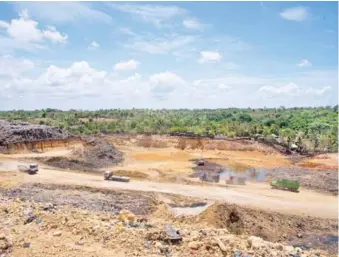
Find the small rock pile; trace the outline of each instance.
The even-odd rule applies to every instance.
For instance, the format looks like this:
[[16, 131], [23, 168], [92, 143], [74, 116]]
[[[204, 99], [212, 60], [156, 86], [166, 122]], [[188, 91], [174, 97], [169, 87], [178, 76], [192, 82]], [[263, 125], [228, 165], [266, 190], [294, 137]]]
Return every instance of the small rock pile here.
[[42, 158], [41, 161], [51, 166], [66, 169], [78, 170], [89, 171], [94, 171], [97, 169], [105, 167], [116, 164], [122, 161], [123, 155], [114, 145], [102, 139], [96, 139], [98, 140], [88, 141], [84, 148], [79, 149], [75, 149], [70, 157], [60, 156], [46, 158]]
[[57, 256], [73, 257], [86, 256], [100, 257], [105, 256], [157, 256], [186, 257], [190, 256], [204, 257], [209, 256], [260, 257], [264, 256], [283, 257], [287, 256], [304, 257], [329, 256], [326, 252], [316, 251], [304, 251], [277, 243], [272, 243], [265, 241], [261, 238], [252, 236], [239, 236], [229, 233], [228, 229], [217, 229], [213, 228], [198, 229], [193, 225], [184, 225], [175, 224], [171, 226], [179, 236], [180, 240], [172, 240], [164, 226], [167, 221], [156, 222], [146, 217], [137, 216], [129, 211], [123, 210], [117, 215], [106, 213], [85, 211], [64, 206], [58, 206], [51, 204], [39, 204], [18, 199], [6, 202], [0, 200], [0, 256], [6, 253], [6, 257], [17, 256], [30, 256], [34, 257]]

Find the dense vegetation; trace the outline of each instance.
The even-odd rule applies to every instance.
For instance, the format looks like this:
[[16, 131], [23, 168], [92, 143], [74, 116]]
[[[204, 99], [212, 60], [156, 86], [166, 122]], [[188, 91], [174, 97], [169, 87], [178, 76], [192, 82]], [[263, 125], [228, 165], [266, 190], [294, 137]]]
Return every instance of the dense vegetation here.
[[225, 135], [229, 137], [237, 137], [261, 135], [265, 137], [273, 134], [281, 137], [285, 144], [299, 143], [303, 142], [307, 147], [324, 151], [337, 151], [338, 143], [337, 137], [338, 127], [338, 106], [333, 107], [299, 108], [286, 109], [282, 107], [275, 109], [210, 109], [190, 110], [186, 109], [176, 110], [160, 110], [140, 109], [122, 110], [118, 109], [91, 111], [74, 110], [64, 111], [49, 109], [30, 111], [19, 110], [0, 112], [0, 117], [9, 120], [20, 120], [56, 126], [66, 129], [76, 134], [114, 133], [119, 132], [138, 133], [167, 134], [173, 132], [193, 132], [197, 134]]

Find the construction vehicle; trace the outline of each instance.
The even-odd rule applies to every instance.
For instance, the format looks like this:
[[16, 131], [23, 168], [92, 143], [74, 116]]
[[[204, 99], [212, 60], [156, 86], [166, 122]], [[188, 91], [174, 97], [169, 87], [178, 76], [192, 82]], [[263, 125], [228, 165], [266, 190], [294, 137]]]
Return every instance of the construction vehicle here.
[[198, 166], [204, 166], [204, 160], [202, 158], [198, 160]]
[[27, 173], [31, 175], [36, 174], [38, 171], [38, 165], [34, 163], [27, 165], [18, 165], [19, 172], [20, 171]]
[[129, 182], [130, 180], [130, 178], [129, 177], [121, 176], [115, 176], [113, 171], [105, 171], [104, 175], [104, 179], [107, 180], [117, 181], [120, 182]]
[[285, 179], [277, 179], [279, 180], [274, 180], [270, 182], [272, 189], [277, 189], [286, 190], [294, 192], [299, 192], [298, 190], [300, 186], [300, 183], [296, 181], [293, 181]]
[[204, 164], [203, 153], [201, 153], [200, 159], [198, 161], [198, 166], [204, 166], [205, 162]]

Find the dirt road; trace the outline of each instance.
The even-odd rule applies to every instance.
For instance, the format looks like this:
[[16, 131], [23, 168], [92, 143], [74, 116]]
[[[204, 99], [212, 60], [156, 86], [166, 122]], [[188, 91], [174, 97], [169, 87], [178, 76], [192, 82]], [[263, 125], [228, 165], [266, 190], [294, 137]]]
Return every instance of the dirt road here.
[[[265, 184], [251, 184], [241, 187], [234, 187], [230, 188], [199, 185], [189, 185], [170, 183], [163, 183], [147, 181], [132, 181], [128, 183], [105, 181], [102, 176], [88, 174], [68, 172], [59, 170], [41, 167], [38, 174], [33, 176], [24, 174], [22, 183], [49, 183], [67, 185], [81, 185], [99, 188], [116, 189], [121, 189], [150, 192], [156, 192], [169, 193], [195, 197], [207, 200], [216, 201], [220, 200], [232, 203], [260, 208], [268, 210], [292, 214], [305, 215], [326, 218], [337, 218], [338, 208], [337, 197], [306, 190], [302, 190], [298, 193], [274, 190], [270, 189], [269, 185]], [[1, 160], [0, 171], [6, 167], [14, 167], [14, 160]]]

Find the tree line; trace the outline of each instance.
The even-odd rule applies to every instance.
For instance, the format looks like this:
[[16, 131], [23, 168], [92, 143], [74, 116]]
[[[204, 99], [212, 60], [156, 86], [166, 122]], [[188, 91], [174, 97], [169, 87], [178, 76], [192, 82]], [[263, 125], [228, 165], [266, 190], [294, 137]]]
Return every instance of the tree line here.
[[190, 132], [199, 135], [209, 134], [213, 136], [220, 135], [232, 138], [237, 137], [264, 137], [277, 136], [281, 139], [283, 144], [303, 144], [306, 148], [321, 151], [338, 151], [338, 106], [327, 107], [287, 108], [239, 109], [235, 108], [223, 109], [196, 109], [192, 110], [186, 109], [169, 110], [135, 109], [126, 110], [118, 109], [104, 109], [95, 111], [77, 110], [62, 111], [55, 109], [46, 109], [29, 111], [23, 110], [4, 111], [0, 113], [0, 118], [12, 121], [21, 120], [33, 123], [56, 126], [68, 130], [76, 135], [105, 133], [168, 134], [175, 132], [185, 133]]

